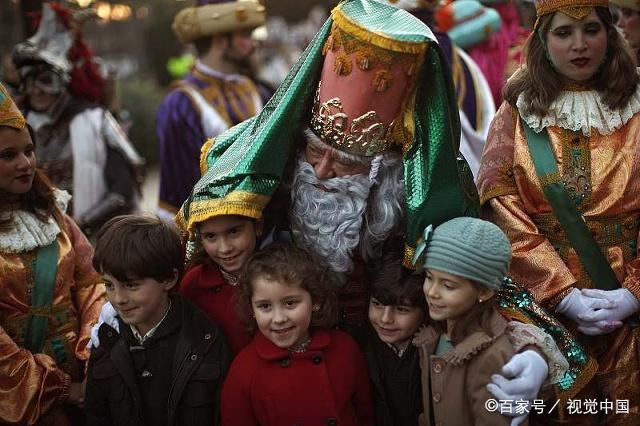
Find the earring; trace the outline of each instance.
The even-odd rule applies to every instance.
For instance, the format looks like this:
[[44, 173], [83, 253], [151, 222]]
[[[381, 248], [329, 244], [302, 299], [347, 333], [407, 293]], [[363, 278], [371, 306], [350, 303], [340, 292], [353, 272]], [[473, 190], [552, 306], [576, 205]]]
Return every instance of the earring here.
[[479, 300], [478, 298], [478, 302], [481, 303], [484, 301], [480, 298]]
[[314, 312], [318, 312], [320, 308], [320, 305], [316, 304], [315, 303], [312, 307], [312, 311]]

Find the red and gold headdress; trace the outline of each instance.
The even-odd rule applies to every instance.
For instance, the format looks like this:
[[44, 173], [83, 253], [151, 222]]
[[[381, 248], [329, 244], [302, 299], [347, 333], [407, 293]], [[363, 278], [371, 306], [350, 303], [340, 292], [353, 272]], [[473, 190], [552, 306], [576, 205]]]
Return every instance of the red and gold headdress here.
[[406, 151], [413, 142], [413, 120], [416, 79], [427, 49], [428, 43], [392, 39], [366, 30], [354, 24], [337, 8], [332, 13], [334, 21], [330, 35], [324, 46], [325, 59], [313, 106], [310, 128], [323, 142], [341, 151], [361, 156], [373, 156], [385, 151], [395, 145]]

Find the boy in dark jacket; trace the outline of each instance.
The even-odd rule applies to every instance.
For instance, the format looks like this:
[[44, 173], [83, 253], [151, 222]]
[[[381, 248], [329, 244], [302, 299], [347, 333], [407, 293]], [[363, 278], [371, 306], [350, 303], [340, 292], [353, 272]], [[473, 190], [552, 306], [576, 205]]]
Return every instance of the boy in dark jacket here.
[[380, 270], [372, 280], [371, 294], [368, 313], [370, 323], [354, 335], [365, 356], [368, 365], [370, 380], [372, 384], [376, 426], [415, 426], [422, 411], [419, 359], [417, 349], [412, 343], [413, 336], [424, 323], [426, 315], [426, 304], [422, 288], [424, 278], [422, 274], [418, 275], [402, 266], [400, 254], [396, 255], [391, 253], [385, 256]]
[[228, 347], [221, 332], [204, 314], [172, 290], [179, 278], [183, 260], [180, 239], [174, 228], [158, 219], [138, 216], [119, 216], [106, 223], [99, 233], [93, 262], [96, 269], [103, 275], [109, 300], [118, 314], [119, 333], [106, 323], [101, 325], [98, 332], [100, 345], [92, 350], [88, 368], [87, 381], [86, 412], [89, 425], [220, 425], [220, 396], [221, 386], [230, 361]]

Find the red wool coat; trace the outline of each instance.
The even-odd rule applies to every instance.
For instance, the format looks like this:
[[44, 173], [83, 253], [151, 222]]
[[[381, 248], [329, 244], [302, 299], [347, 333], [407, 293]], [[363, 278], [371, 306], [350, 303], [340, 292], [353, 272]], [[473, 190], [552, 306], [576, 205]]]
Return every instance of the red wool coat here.
[[228, 342], [233, 357], [251, 342], [251, 335], [247, 332], [246, 327], [236, 308], [236, 299], [238, 292], [237, 288], [230, 285], [223, 277], [217, 265], [207, 260], [203, 264], [193, 267], [186, 273], [181, 283], [179, 291], [184, 297], [192, 302], [220, 327]]
[[316, 426], [337, 425], [344, 426], [373, 425], [373, 410], [366, 364], [363, 356], [356, 344], [347, 333], [319, 330], [314, 333], [306, 353], [291, 353], [274, 345], [258, 332], [251, 344], [240, 352], [233, 362], [224, 385], [222, 395], [222, 424], [228, 426], [248, 426], [255, 425], [268, 426], [295, 425]]

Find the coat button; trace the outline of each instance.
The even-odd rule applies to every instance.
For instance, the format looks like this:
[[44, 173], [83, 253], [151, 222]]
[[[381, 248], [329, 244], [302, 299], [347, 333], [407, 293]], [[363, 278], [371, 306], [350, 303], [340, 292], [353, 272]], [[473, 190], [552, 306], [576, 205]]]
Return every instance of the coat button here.
[[211, 339], [211, 337], [212, 337], [210, 333], [206, 333], [208, 334], [205, 334], [204, 339], [207, 340]]
[[338, 421], [337, 419], [333, 417], [330, 417], [325, 420], [325, 424], [328, 426], [334, 426], [338, 425]]
[[281, 358], [280, 363], [281, 367], [285, 368], [289, 366], [291, 362], [290, 358], [287, 357], [282, 359]]
[[312, 362], [317, 365], [318, 363], [319, 365], [322, 361], [322, 356], [318, 354], [317, 354], [312, 357]]
[[434, 363], [433, 368], [434, 373], [436, 373], [438, 374], [442, 372], [442, 365], [439, 363]]
[[197, 360], [197, 356], [196, 354], [192, 354], [190, 358], [192, 361], [196, 361]]
[[437, 392], [433, 394], [433, 398], [434, 402], [438, 403], [439, 402], [441, 401], [441, 394]]
[[216, 286], [218, 287], [212, 287], [211, 290], [213, 293], [219, 293], [221, 288], [221, 286]]

